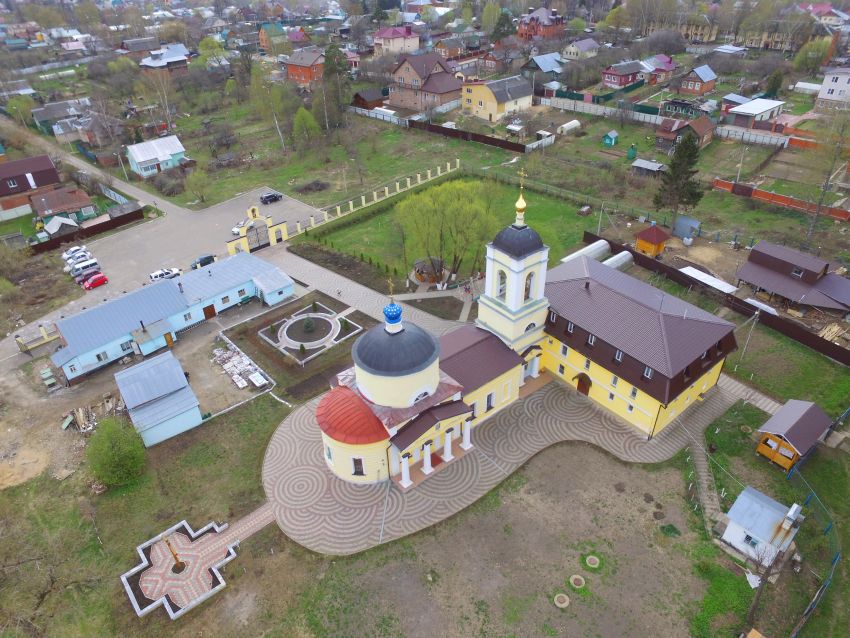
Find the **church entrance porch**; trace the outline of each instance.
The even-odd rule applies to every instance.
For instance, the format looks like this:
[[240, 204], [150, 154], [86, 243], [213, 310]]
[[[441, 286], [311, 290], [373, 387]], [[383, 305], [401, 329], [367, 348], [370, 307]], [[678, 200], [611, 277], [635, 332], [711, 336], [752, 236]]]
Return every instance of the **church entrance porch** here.
[[444, 469], [468, 453], [473, 449], [471, 441], [467, 441], [468, 446], [464, 444], [464, 437], [456, 434], [451, 441], [450, 449], [446, 449], [445, 444], [435, 448], [433, 444], [428, 445], [417, 455], [406, 453], [406, 458], [399, 458], [400, 471], [392, 475], [392, 480], [396, 487], [402, 492], [410, 491], [431, 476]]

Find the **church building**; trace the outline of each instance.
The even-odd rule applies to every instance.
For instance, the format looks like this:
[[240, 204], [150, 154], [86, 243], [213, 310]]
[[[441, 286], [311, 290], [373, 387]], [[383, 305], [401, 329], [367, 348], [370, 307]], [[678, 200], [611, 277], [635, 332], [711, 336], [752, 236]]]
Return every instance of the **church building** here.
[[526, 380], [546, 370], [652, 438], [717, 382], [726, 355], [735, 349], [734, 325], [601, 263], [582, 256], [547, 271], [549, 250], [538, 233], [525, 223], [526, 203], [521, 189], [514, 223], [499, 232], [487, 247], [485, 290], [480, 297], [477, 324], [462, 326], [438, 339], [415, 324], [402, 321], [402, 308], [391, 300], [384, 310], [385, 323], [361, 335], [352, 348], [353, 366], [337, 375], [338, 385], [320, 399], [315, 417], [322, 434], [323, 452], [328, 468], [343, 480], [364, 484], [392, 480], [403, 490], [410, 489], [447, 463], [461, 457], [473, 447], [473, 429], [518, 399]]

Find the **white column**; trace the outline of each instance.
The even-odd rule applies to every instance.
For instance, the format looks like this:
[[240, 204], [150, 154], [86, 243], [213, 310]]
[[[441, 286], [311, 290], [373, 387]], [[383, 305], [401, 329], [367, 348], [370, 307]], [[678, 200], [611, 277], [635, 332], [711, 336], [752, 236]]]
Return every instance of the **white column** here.
[[472, 448], [471, 439], [471, 423], [467, 421], [462, 423], [462, 438], [461, 449], [468, 450]]
[[451, 447], [452, 435], [452, 431], [446, 431], [444, 437], [444, 448], [442, 457], [445, 462], [453, 460], [453, 455]]
[[401, 459], [400, 458], [402, 478], [400, 482], [401, 487], [406, 488], [412, 485], [412, 482], [410, 478], [409, 459], [403, 455]]
[[433, 470], [431, 463], [431, 444], [430, 442], [423, 445], [423, 461], [422, 472], [427, 475], [431, 473]]

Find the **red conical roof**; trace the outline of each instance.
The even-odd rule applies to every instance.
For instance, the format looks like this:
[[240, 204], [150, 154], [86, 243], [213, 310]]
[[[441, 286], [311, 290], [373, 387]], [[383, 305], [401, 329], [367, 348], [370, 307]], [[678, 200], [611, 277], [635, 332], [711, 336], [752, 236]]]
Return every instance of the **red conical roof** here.
[[387, 431], [379, 420], [358, 395], [347, 387], [340, 386], [333, 389], [322, 398], [316, 410], [316, 417], [319, 427], [327, 436], [336, 441], [349, 444], [369, 444], [387, 440], [389, 436]]

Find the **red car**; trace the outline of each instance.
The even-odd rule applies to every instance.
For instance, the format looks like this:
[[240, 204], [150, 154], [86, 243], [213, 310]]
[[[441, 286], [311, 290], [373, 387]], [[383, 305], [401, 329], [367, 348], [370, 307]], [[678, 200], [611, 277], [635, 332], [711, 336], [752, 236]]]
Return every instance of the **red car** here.
[[90, 290], [106, 284], [108, 283], [108, 278], [102, 273], [96, 273], [83, 282], [83, 286], [86, 290]]

